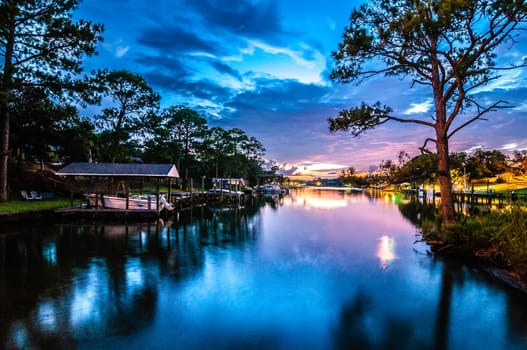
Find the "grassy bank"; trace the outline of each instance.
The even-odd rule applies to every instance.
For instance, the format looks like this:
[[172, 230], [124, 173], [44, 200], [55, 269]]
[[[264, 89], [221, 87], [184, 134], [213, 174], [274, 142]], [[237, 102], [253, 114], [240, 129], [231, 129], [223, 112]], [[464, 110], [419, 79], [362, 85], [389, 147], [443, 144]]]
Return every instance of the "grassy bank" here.
[[501, 210], [469, 217], [465, 216], [461, 217], [456, 224], [452, 225], [446, 229], [440, 229], [437, 222], [427, 222], [422, 226], [423, 237], [434, 245], [436, 251], [452, 254], [460, 254], [469, 255], [478, 259], [515, 272], [527, 279], [527, 208], [517, 205], [513, 205]]
[[[0, 203], [0, 213], [7, 213], [11, 214], [16, 213], [21, 213], [35, 211], [42, 211], [60, 208], [70, 207], [71, 205], [70, 199], [60, 198], [54, 198], [56, 199], [36, 200], [30, 201], [16, 200], [12, 200], [7, 203]], [[76, 204], [80, 204], [80, 200], [73, 203]]]

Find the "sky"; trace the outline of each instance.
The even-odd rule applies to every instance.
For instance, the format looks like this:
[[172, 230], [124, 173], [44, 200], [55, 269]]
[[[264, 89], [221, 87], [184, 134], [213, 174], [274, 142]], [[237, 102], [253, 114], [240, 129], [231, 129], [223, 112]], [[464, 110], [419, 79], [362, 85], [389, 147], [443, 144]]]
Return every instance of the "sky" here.
[[[328, 78], [334, 63], [331, 54], [337, 48], [353, 8], [359, 6], [364, 1], [263, 0], [83, 0], [74, 16], [105, 25], [104, 40], [98, 47], [99, 55], [83, 60], [86, 71], [98, 69], [125, 69], [143, 76], [162, 97], [161, 106], [184, 105], [197, 111], [208, 120], [209, 127], [238, 128], [255, 137], [265, 146], [267, 159], [280, 165], [284, 174], [336, 175], [344, 168], [353, 167], [359, 171], [368, 171], [378, 166], [382, 160], [396, 160], [400, 150], [415, 156], [427, 137], [433, 136], [431, 128], [408, 124], [389, 123], [355, 139], [348, 132], [329, 133], [327, 117], [335, 117], [340, 110], [358, 105], [363, 101], [369, 103], [380, 101], [394, 109], [394, 115], [422, 117], [433, 113], [429, 90], [411, 86], [409, 81], [395, 77], [377, 77], [359, 85], [334, 83]], [[505, 100], [515, 107], [489, 114], [486, 121], [474, 123], [451, 139], [451, 151], [471, 151], [479, 148], [509, 151], [527, 149], [527, 70], [506, 71], [501, 78], [478, 91], [480, 97]], [[497, 58], [505, 62], [527, 56], [527, 36], [514, 46], [500, 49]]]

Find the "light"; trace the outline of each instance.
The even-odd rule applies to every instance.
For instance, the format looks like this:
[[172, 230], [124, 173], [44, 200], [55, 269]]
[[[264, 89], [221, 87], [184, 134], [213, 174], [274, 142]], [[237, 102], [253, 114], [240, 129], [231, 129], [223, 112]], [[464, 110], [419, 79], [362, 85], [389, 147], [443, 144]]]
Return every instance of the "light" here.
[[386, 269], [393, 260], [396, 259], [395, 250], [395, 242], [393, 238], [386, 235], [382, 235], [379, 239], [379, 243], [377, 247], [377, 251], [376, 255], [380, 261], [380, 265], [382, 269]]

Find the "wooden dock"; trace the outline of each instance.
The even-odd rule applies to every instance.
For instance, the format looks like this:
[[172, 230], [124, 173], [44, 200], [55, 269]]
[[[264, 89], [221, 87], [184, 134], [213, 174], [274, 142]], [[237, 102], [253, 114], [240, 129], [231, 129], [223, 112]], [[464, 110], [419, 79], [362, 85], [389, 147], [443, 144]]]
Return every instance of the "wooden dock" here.
[[171, 215], [170, 212], [166, 211], [159, 212], [156, 210], [141, 209], [141, 210], [112, 209], [100, 208], [97, 209], [93, 208], [88, 208], [73, 207], [57, 209], [53, 212], [60, 217], [66, 217], [73, 216], [94, 219], [120, 218], [141, 219], [157, 219], [155, 218]]
[[89, 207], [85, 206], [56, 209], [54, 212], [55, 216], [66, 217], [74, 216], [93, 219], [131, 218], [138, 219], [154, 219], [160, 217], [169, 217], [175, 212], [181, 212], [205, 206], [235, 206], [240, 205], [239, 198], [227, 195], [222, 195], [206, 192], [177, 192], [171, 194], [171, 202], [175, 208], [173, 211], [162, 210], [161, 213], [154, 209], [114, 209]]
[[494, 204], [499, 206], [503, 205], [506, 198], [505, 193], [488, 192], [453, 192], [454, 200], [458, 203], [465, 204], [482, 205], [492, 205]]

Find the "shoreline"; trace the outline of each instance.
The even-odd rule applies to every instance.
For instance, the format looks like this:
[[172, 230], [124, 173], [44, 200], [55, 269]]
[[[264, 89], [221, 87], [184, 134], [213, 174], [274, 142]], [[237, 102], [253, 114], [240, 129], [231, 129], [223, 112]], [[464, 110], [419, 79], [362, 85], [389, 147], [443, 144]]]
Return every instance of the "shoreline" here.
[[496, 280], [501, 282], [514, 289], [527, 295], [527, 276], [523, 275], [518, 272], [499, 265], [487, 258], [486, 259], [484, 254], [478, 254], [478, 251], [459, 245], [452, 244], [448, 242], [422, 240], [429, 245], [432, 253], [436, 256], [444, 258], [457, 259]]

